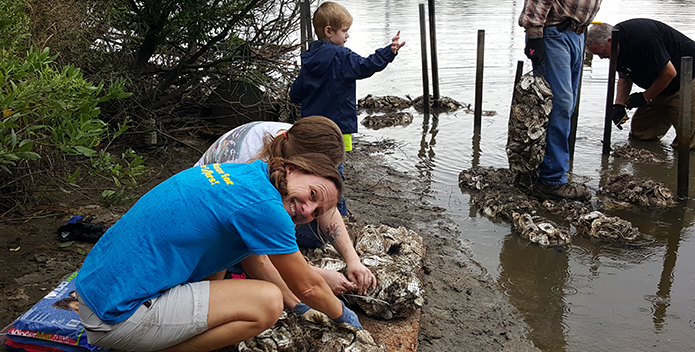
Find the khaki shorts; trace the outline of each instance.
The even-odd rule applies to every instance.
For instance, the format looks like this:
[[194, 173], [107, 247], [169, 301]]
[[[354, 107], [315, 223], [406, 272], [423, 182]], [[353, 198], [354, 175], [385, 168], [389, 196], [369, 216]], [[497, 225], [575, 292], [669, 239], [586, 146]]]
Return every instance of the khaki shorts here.
[[86, 331], [89, 343], [97, 346], [130, 351], [149, 351], [158, 350], [175, 345], [201, 333], [207, 330], [207, 321], [209, 302], [210, 281], [204, 281], [176, 286], [164, 292], [161, 296], [154, 298], [140, 306], [131, 317], [116, 324], [106, 324], [82, 301], [78, 294], [79, 306], [79, 314]]

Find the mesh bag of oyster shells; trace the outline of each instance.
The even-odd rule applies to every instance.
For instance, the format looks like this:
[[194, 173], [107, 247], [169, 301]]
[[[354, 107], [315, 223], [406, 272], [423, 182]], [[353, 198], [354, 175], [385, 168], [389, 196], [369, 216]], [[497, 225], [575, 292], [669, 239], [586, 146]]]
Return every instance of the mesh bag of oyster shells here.
[[643, 178], [635, 177], [629, 174], [621, 174], [617, 176], [609, 176], [605, 186], [599, 189], [598, 194], [612, 197], [619, 200], [641, 206], [652, 207], [671, 207], [677, 205], [677, 198], [673, 193], [663, 182], [654, 180], [649, 178]]
[[580, 217], [576, 223], [577, 233], [593, 239], [608, 241], [631, 241], [637, 238], [639, 234], [639, 230], [632, 225], [632, 223], [619, 217], [608, 216], [598, 211], [594, 211]]
[[567, 230], [559, 227], [556, 223], [544, 217], [528, 213], [520, 213], [512, 212], [512, 230], [517, 233], [523, 238], [544, 247], [559, 246], [571, 243], [573, 234]]
[[508, 125], [508, 139], [506, 150], [508, 158], [509, 168], [514, 174], [525, 174], [536, 170], [543, 160], [545, 152], [548, 115], [552, 109], [552, 93], [548, 82], [541, 76], [537, 76], [527, 73], [520, 78], [519, 83], [515, 86]]
[[388, 112], [382, 115], [370, 115], [364, 118], [361, 123], [364, 126], [375, 130], [386, 127], [399, 126], [405, 126], [411, 123], [413, 119], [413, 115], [407, 112]]
[[[422, 239], [418, 234], [403, 227], [395, 228], [384, 225], [378, 226], [366, 225], [357, 236], [355, 243], [355, 248], [364, 265], [368, 267], [377, 278], [377, 287], [368, 291], [367, 295], [363, 296], [351, 293], [347, 293], [341, 296], [351, 305], [359, 307], [367, 316], [387, 320], [409, 316], [422, 306], [424, 300], [421, 281], [417, 275], [422, 266], [422, 259], [424, 255], [424, 247]], [[327, 245], [322, 248], [316, 249], [303, 250], [306, 260], [313, 265], [329, 270], [345, 271], [345, 264], [332, 246]]]
[[395, 96], [387, 96], [375, 97], [370, 94], [358, 100], [357, 108], [361, 110], [365, 110], [373, 112], [392, 112], [406, 109], [412, 106], [412, 100], [402, 98]]

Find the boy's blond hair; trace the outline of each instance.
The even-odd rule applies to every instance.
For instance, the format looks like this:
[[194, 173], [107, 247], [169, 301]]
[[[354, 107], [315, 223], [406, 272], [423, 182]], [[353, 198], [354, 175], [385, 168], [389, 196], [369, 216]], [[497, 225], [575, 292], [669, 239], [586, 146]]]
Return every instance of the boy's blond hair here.
[[352, 26], [353, 18], [345, 7], [334, 2], [329, 1], [321, 4], [314, 13], [313, 18], [313, 25], [319, 40], [324, 40], [326, 37], [324, 29], [329, 25], [333, 31], [337, 31], [341, 29], [343, 25]]

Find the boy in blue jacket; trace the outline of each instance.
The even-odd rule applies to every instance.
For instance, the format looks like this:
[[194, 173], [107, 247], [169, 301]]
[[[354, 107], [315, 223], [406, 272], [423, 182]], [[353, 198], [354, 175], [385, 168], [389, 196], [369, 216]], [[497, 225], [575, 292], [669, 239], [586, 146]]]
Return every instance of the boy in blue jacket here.
[[313, 25], [319, 40], [311, 43], [309, 50], [301, 54], [302, 66], [299, 75], [291, 87], [290, 96], [293, 103], [301, 103], [301, 117], [319, 115], [328, 117], [338, 125], [344, 136], [346, 152], [352, 150], [352, 134], [358, 131], [356, 107], [356, 80], [366, 78], [383, 69], [392, 61], [405, 42], [399, 43], [400, 30], [389, 46], [379, 49], [373, 54], [365, 58], [344, 47], [345, 43], [349, 36], [348, 32], [353, 20], [346, 8], [334, 2], [323, 2], [314, 13]]

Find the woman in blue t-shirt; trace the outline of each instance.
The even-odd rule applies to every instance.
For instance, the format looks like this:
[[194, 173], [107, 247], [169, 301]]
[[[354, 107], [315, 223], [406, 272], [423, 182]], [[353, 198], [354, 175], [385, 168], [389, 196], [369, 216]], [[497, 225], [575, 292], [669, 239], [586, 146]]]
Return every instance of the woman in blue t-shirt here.
[[[309, 116], [300, 119], [293, 124], [279, 122], [255, 121], [238, 126], [219, 137], [207, 150], [195, 165], [198, 166], [215, 163], [245, 163], [260, 159], [267, 160], [273, 157], [284, 157], [311, 152], [326, 154], [336, 167], [344, 161], [343, 135], [337, 125], [328, 118], [321, 116]], [[336, 295], [355, 290], [357, 294], [364, 295], [371, 288], [375, 288], [377, 283], [376, 276], [361, 261], [354, 248], [341, 214], [345, 215], [347, 211], [343, 197], [338, 206], [339, 212], [332, 212], [314, 221], [295, 227], [297, 242], [300, 248], [319, 248], [330, 242], [343, 258], [346, 264], [346, 276], [335, 270], [329, 270], [313, 267], [326, 281]], [[291, 307], [296, 297], [286, 297], [286, 305]], [[238, 266], [229, 270], [233, 273], [241, 273], [242, 269]]]
[[[80, 316], [90, 344], [111, 348], [132, 351], [168, 350], [173, 351], [209, 351], [243, 341], [274, 325], [283, 310], [283, 294], [290, 292], [302, 301], [299, 313], [314, 308], [335, 321], [361, 328], [356, 315], [335, 297], [326, 283], [307, 263], [297, 248], [293, 225], [307, 223], [327, 212], [336, 211], [335, 205], [342, 191], [342, 179], [327, 156], [313, 153], [289, 158], [271, 158], [268, 162], [258, 161], [248, 164], [216, 164], [194, 167], [176, 174], [148, 192], [115, 224], [109, 229], [89, 253], [76, 279]], [[248, 273], [257, 280], [218, 280], [226, 269], [242, 261]]]

